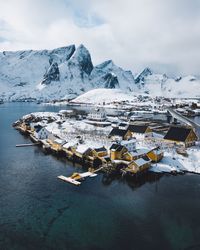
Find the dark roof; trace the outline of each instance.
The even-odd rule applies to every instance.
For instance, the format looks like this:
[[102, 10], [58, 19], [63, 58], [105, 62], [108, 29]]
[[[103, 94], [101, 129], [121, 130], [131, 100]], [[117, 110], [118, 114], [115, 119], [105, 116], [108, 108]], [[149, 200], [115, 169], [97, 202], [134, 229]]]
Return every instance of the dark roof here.
[[125, 147], [119, 144], [115, 144], [117, 143], [113, 144], [112, 145], [110, 148], [110, 150], [114, 150], [113, 149], [117, 151], [120, 151]]
[[110, 136], [116, 136], [114, 135], [118, 136], [122, 136], [122, 137], [126, 135], [127, 131], [128, 130], [125, 130], [117, 128], [113, 128], [109, 135]]
[[42, 126], [38, 124], [39, 125], [35, 125], [34, 128], [37, 133], [43, 128]]
[[128, 130], [132, 131], [130, 132], [139, 133], [143, 133], [141, 134], [145, 133], [146, 129], [147, 131], [148, 126], [146, 125], [129, 125]]
[[167, 133], [164, 137], [164, 139], [176, 141], [179, 141], [184, 142], [192, 129], [188, 128], [180, 127], [170, 127]]
[[101, 147], [99, 148], [98, 148], [93, 149], [97, 152], [103, 152], [101, 151], [105, 152], [106, 151], [107, 153], [107, 149], [105, 147]]
[[105, 162], [110, 162], [111, 160], [109, 156], [104, 156], [106, 157], [102, 157], [107, 161]]
[[120, 123], [119, 126], [124, 127], [125, 127], [129, 124], [124, 123]]

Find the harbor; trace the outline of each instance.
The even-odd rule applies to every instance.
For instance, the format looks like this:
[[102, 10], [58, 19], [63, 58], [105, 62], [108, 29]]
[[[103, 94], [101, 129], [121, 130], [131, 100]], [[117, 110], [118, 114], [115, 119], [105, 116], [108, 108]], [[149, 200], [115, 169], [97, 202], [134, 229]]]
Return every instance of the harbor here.
[[[199, 175], [193, 174], [181, 174], [177, 175], [149, 172], [136, 178], [118, 175], [109, 175], [99, 172], [95, 178], [87, 177], [79, 187], [60, 180], [56, 177], [62, 175], [68, 177], [75, 172], [84, 172], [88, 171], [77, 163], [73, 163], [64, 158], [59, 158], [55, 155], [49, 154], [44, 154], [40, 146], [16, 148], [16, 144], [26, 144], [31, 142], [29, 136], [21, 134], [9, 125], [20, 117], [33, 111], [58, 112], [60, 108], [42, 106], [29, 103], [12, 103], [3, 105], [0, 111], [1, 117], [13, 110], [14, 112], [1, 123], [1, 138], [4, 143], [0, 145], [1, 151], [0, 158], [1, 162], [0, 173], [0, 189], [3, 190], [0, 197], [1, 208], [0, 213], [1, 226], [0, 245], [6, 244], [10, 248], [23, 249], [24, 243], [29, 249], [40, 248], [64, 249], [68, 247], [72, 248], [107, 247], [118, 250], [122, 249], [124, 241], [129, 242], [131, 236], [134, 241], [134, 248], [144, 247], [163, 249], [163, 245], [168, 249], [172, 246], [171, 239], [173, 240], [172, 225], [179, 237], [178, 244], [181, 248], [198, 245], [199, 215]], [[142, 235], [147, 235], [152, 238], [158, 238], [153, 242], [148, 240]], [[23, 240], [19, 235], [23, 233]], [[113, 237], [117, 239], [113, 242]], [[192, 239], [189, 235], [193, 235]]]

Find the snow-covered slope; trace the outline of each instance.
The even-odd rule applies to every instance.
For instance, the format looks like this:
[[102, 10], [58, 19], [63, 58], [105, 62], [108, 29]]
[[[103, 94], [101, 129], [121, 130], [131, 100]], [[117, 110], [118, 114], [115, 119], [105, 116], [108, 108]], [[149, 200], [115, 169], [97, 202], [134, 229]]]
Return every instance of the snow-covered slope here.
[[70, 102], [80, 103], [97, 104], [101, 104], [105, 103], [105, 104], [114, 102], [127, 101], [125, 100], [131, 101], [135, 100], [135, 97], [132, 92], [126, 92], [120, 89], [115, 89], [97, 88], [99, 89], [94, 89], [87, 92], [79, 96]]
[[11, 52], [0, 52], [0, 98], [7, 100], [21, 100], [33, 98], [38, 100], [67, 99], [71, 99], [92, 89], [100, 88], [117, 89], [121, 89], [129, 93], [159, 95], [171, 97], [200, 97], [200, 79], [190, 76], [173, 79], [168, 77], [164, 74], [155, 74], [151, 69], [147, 68], [134, 77], [131, 71], [127, 71], [115, 65], [111, 59], [93, 67], [91, 56], [88, 50], [81, 44], [77, 49], [74, 44], [69, 46], [59, 48], [52, 50], [45, 50], [35, 51], [31, 50]]
[[115, 65], [111, 60], [94, 67], [92, 61], [89, 51], [82, 45], [81, 45], [76, 49], [74, 45], [70, 46], [51, 50], [31, 51], [4, 52], [0, 53], [0, 98], [11, 100], [21, 100], [31, 98], [46, 100], [66, 98], [70, 98], [75, 97], [91, 89], [99, 87], [112, 88], [120, 88], [128, 90], [134, 90], [135, 86], [134, 77], [130, 71], [125, 71]]

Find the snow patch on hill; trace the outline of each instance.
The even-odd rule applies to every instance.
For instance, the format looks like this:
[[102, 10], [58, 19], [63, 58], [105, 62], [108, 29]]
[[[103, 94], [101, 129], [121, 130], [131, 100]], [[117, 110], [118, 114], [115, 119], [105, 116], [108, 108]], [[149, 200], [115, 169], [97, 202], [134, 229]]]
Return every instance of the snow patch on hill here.
[[131, 92], [128, 93], [120, 89], [107, 89], [104, 88], [100, 89], [94, 89], [87, 92], [79, 96], [70, 102], [77, 103], [97, 104], [101, 104], [106, 103], [104, 104], [115, 102], [119, 102], [129, 100], [127, 101], [132, 101], [136, 98], [135, 97]]

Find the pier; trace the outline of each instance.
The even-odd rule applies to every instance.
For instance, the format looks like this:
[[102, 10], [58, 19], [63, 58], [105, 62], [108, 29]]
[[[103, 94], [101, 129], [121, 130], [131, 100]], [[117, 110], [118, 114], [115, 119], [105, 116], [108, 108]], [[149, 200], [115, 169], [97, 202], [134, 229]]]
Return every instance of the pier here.
[[58, 176], [57, 178], [61, 180], [72, 184], [77, 186], [81, 184], [81, 182], [77, 181], [70, 177], [66, 177], [62, 175]]
[[36, 146], [40, 144], [39, 141], [38, 143], [34, 143], [24, 144], [16, 144], [16, 147], [23, 147]]

